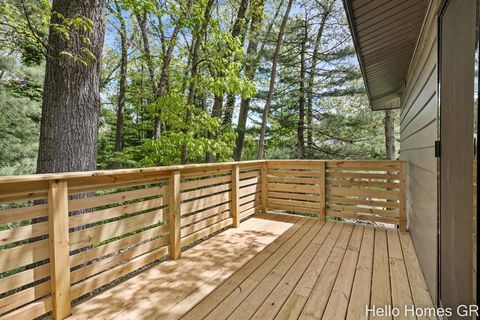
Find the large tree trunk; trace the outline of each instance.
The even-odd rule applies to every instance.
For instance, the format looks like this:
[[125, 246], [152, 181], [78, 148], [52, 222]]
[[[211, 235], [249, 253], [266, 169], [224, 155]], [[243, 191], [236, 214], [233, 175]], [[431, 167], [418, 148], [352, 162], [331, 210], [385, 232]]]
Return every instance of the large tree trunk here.
[[259, 140], [258, 153], [257, 158], [263, 160], [264, 156], [265, 138], [268, 119], [269, 111], [273, 98], [276, 77], [278, 61], [280, 56], [280, 52], [283, 42], [283, 38], [285, 30], [286, 25], [293, 2], [293, 0], [289, 0], [287, 6], [278, 35], [274, 54], [272, 64], [272, 68], [271, 72], [270, 79], [269, 89], [265, 105], [262, 116], [262, 121]]
[[385, 148], [386, 152], [385, 152], [387, 160], [395, 160], [396, 156], [395, 147], [395, 129], [394, 125], [395, 111], [393, 110], [385, 110], [385, 117], [384, 121], [385, 127]]
[[[39, 151], [37, 166], [37, 173], [76, 171], [94, 170], [96, 166], [100, 103], [100, 95], [99, 90], [101, 81], [100, 68], [101, 58], [104, 36], [104, 17], [105, 1], [99, 0], [54, 0], [52, 6], [52, 12], [51, 25], [63, 23], [63, 19], [68, 18], [73, 19], [79, 16], [89, 18], [94, 26], [92, 32], [85, 32], [82, 27], [78, 30], [72, 30], [70, 40], [65, 40], [52, 26], [49, 34], [43, 95]], [[88, 37], [91, 43], [88, 48], [96, 59], [86, 64], [60, 53], [67, 52], [87, 60], [81, 49], [86, 46], [82, 40], [82, 36]]]
[[[188, 109], [187, 109], [185, 121], [185, 129], [183, 130], [185, 134], [189, 131], [188, 127], [189, 127], [192, 117], [192, 110], [190, 109], [193, 105], [195, 97], [196, 91], [196, 78], [198, 74], [198, 65], [201, 45], [209, 24], [214, 0], [208, 0], [205, 7], [204, 11], [203, 22], [200, 30], [196, 34], [194, 41], [193, 48], [190, 59], [191, 63], [190, 81], [187, 102]], [[188, 150], [186, 145], [182, 146], [181, 159], [181, 163], [183, 164], [187, 163], [188, 159]]]
[[313, 118], [313, 94], [315, 82], [316, 70], [316, 66], [317, 62], [325, 25], [332, 11], [334, 1], [329, 1], [323, 8], [322, 16], [317, 34], [315, 41], [314, 48], [312, 55], [312, 59], [308, 83], [307, 104], [307, 117], [306, 115], [307, 123], [306, 127], [307, 131], [307, 149], [306, 151], [310, 156], [313, 149], [313, 130], [312, 126]]
[[305, 99], [306, 63], [306, 43], [308, 39], [308, 23], [306, 18], [305, 20], [304, 33], [304, 37], [301, 44], [300, 63], [300, 77], [299, 100], [299, 115], [297, 127], [297, 140], [299, 156], [300, 160], [305, 158], [305, 138], [304, 134], [305, 130]]
[[[125, 21], [122, 15], [122, 9], [119, 4], [117, 0], [114, 1], [116, 8], [116, 14], [120, 24], [121, 55], [120, 71], [119, 78], [119, 90], [118, 97], [117, 114], [116, 125], [115, 146], [114, 151], [119, 152], [123, 151], [123, 137], [124, 117], [124, 113], [126, 101], [126, 87], [127, 73], [128, 55], [127, 32]], [[113, 168], [121, 168], [121, 163], [116, 160], [113, 164]]]

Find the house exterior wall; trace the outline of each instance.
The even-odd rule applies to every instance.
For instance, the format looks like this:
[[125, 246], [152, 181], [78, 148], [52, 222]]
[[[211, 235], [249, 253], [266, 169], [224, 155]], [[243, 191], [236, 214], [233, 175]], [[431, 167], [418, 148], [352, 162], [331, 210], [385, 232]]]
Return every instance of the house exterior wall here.
[[440, 0], [432, 0], [429, 7], [409, 70], [404, 92], [401, 101], [400, 126], [400, 160], [407, 160], [409, 164], [408, 183], [408, 197], [407, 212], [409, 219], [409, 229], [432, 299], [436, 302], [437, 286], [437, 240], [437, 162], [434, 151], [434, 144], [437, 137], [437, 50], [437, 11]]

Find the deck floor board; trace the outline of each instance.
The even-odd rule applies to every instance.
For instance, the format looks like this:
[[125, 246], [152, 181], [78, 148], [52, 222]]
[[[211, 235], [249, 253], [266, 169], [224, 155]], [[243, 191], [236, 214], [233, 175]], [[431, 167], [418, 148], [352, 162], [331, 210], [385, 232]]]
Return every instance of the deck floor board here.
[[367, 319], [364, 308], [368, 304], [413, 303], [423, 307], [433, 307], [408, 233], [342, 222], [323, 221], [298, 216], [274, 214], [259, 214], [243, 222], [238, 229], [231, 228], [183, 252], [181, 259], [158, 264], [100, 294], [80, 303], [73, 308], [71, 319], [233, 319]]

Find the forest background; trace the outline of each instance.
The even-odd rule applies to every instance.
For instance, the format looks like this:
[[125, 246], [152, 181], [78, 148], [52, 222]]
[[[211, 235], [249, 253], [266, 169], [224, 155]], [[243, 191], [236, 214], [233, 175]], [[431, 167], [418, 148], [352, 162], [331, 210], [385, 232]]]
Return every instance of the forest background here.
[[268, 158], [351, 159], [395, 159], [398, 141], [397, 118], [393, 111], [372, 112], [369, 105], [341, 0], [99, 0], [77, 1], [55, 0], [0, 0], [0, 175], [137, 167]]

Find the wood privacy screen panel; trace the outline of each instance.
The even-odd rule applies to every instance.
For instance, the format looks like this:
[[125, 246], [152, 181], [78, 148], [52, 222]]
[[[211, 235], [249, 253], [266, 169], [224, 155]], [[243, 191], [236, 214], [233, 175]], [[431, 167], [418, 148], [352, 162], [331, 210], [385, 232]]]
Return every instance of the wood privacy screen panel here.
[[[10, 314], [4, 318], [12, 318], [22, 319], [41, 315], [48, 312], [52, 309], [52, 305], [50, 277], [49, 250], [48, 241], [49, 227], [47, 219], [48, 211], [46, 195], [47, 190], [36, 189], [44, 196], [33, 196], [33, 192], [19, 193], [6, 198], [1, 191], [0, 202], [0, 315]], [[28, 306], [27, 310], [21, 307]], [[32, 197], [36, 201], [30, 200]]]
[[401, 229], [405, 229], [405, 163], [398, 161], [316, 161], [312, 160], [284, 161], [267, 161], [267, 205], [269, 209], [300, 213], [317, 215], [321, 218], [331, 217], [354, 220], [386, 223], [400, 225]]
[[405, 226], [404, 205], [405, 163], [392, 161], [318, 161], [314, 160], [284, 161], [277, 160], [195, 165], [12, 177], [0, 178], [0, 319], [23, 319], [34, 318], [52, 312], [56, 318], [63, 319], [70, 313], [71, 303], [109, 286], [167, 257], [177, 259], [188, 246], [228, 227], [237, 227], [242, 220], [260, 211], [272, 210], [312, 215], [325, 219], [327, 215], [340, 218], [390, 223]]
[[385, 161], [357, 161], [353, 162], [345, 161], [328, 161], [326, 167], [326, 199], [327, 215], [334, 217], [374, 222], [381, 222], [399, 225], [400, 221], [401, 194], [400, 190], [401, 186], [400, 163], [395, 161], [391, 162]]
[[168, 179], [154, 183], [122, 186], [110, 189], [95, 190], [94, 194], [86, 193], [74, 194], [67, 204], [70, 212], [69, 223], [70, 233], [69, 237], [71, 278], [71, 299], [74, 300], [119, 278], [162, 258], [168, 254]]
[[291, 211], [291, 212], [311, 214], [322, 216], [324, 213], [324, 184], [325, 168], [323, 162], [315, 161], [306, 162], [300, 161], [296, 162], [290, 161], [269, 161], [267, 164], [267, 207], [270, 209]]

